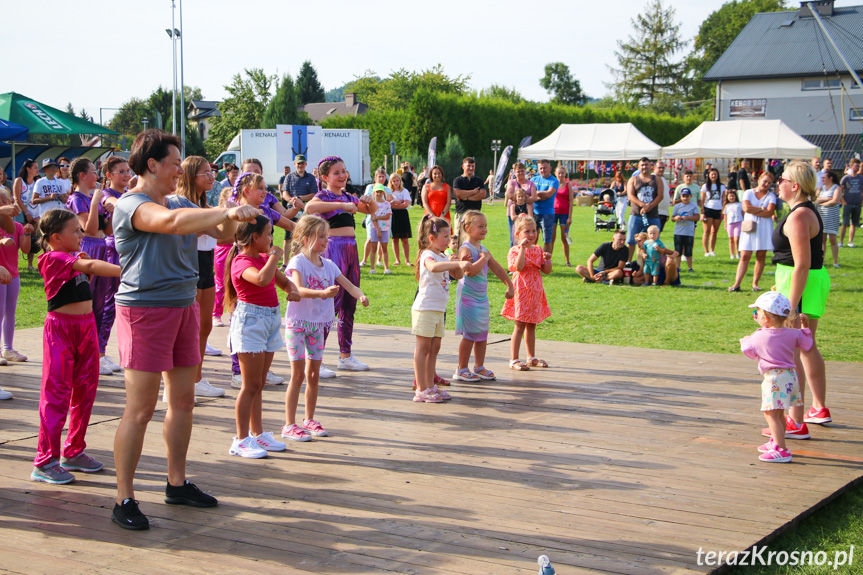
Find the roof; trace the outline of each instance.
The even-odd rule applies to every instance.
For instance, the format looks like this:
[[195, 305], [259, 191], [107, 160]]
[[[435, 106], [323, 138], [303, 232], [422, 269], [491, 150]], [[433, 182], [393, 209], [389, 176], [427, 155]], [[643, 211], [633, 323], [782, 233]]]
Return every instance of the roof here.
[[[838, 72], [848, 74], [847, 70], [813, 17], [800, 18], [800, 10], [756, 14], [703, 78], [709, 81], [793, 77], [823, 75], [825, 66], [828, 74]], [[830, 35], [855, 71], [863, 71], [863, 40], [860, 35], [863, 25], [863, 6], [835, 7], [833, 16], [820, 16]]]
[[217, 105], [222, 102], [216, 101], [196, 100], [192, 100], [189, 105], [193, 108], [200, 109], [216, 109]]
[[304, 106], [299, 106], [298, 109], [307, 113], [313, 122], [317, 123], [331, 116], [341, 116], [350, 115], [352, 116], [363, 115], [368, 111], [368, 106], [363, 103], [359, 103], [349, 106], [344, 102], [327, 102], [325, 103], [311, 103]]

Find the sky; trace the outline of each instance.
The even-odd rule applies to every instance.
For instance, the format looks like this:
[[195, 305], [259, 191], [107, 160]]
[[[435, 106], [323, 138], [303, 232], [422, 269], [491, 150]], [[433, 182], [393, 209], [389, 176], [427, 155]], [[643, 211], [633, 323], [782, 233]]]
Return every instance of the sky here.
[[[566, 63], [589, 97], [605, 96], [618, 40], [626, 40], [632, 29], [630, 19], [647, 4], [647, 0], [544, 0], [539, 11], [524, 1], [437, 0], [433, 3], [388, 0], [309, 2], [290, 0], [183, 0], [180, 26], [180, 0], [175, 0], [175, 27], [183, 31], [183, 66], [185, 85], [200, 87], [205, 99], [222, 100], [233, 75], [247, 68], [262, 68], [269, 74], [296, 74], [304, 60], [311, 60], [325, 89], [338, 87], [371, 69], [382, 78], [401, 68], [417, 71], [442, 64], [448, 76], [469, 75], [472, 90], [498, 84], [513, 87], [529, 100], [548, 101], [549, 95], [538, 85], [546, 63], [558, 61]], [[146, 98], [157, 86], [172, 87], [172, 42], [165, 30], [171, 28], [172, 0], [32, 0], [25, 2], [5, 0], [41, 18], [28, 27], [15, 17], [3, 28], [7, 56], [1, 65], [0, 93], [14, 91], [63, 110], [68, 102], [106, 123], [117, 108], [133, 97]], [[691, 41], [705, 17], [722, 6], [723, 0], [673, 1], [682, 37]], [[837, 0], [836, 6], [857, 5], [863, 0]]]

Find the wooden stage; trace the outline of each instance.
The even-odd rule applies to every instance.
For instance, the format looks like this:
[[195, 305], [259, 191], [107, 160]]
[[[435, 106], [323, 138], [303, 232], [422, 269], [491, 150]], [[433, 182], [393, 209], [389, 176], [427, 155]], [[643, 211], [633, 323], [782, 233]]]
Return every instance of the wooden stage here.
[[[122, 376], [103, 376], [88, 435], [89, 453], [107, 464], [105, 470], [60, 487], [28, 481], [36, 445], [41, 359], [41, 329], [18, 331], [15, 346], [34, 361], [0, 368], [0, 386], [14, 393], [14, 400], [0, 402], [0, 573], [292, 573], [536, 574], [538, 555], [548, 554], [559, 575], [593, 572], [626, 574], [707, 573], [712, 567], [697, 565], [697, 552], [741, 550], [764, 541], [863, 476], [860, 364], [828, 363], [829, 405], [837, 422], [829, 427], [812, 426], [813, 439], [791, 443], [795, 461], [789, 465], [760, 463], [755, 449], [761, 442], [757, 364], [745, 357], [539, 341], [539, 350], [553, 368], [520, 373], [507, 370], [508, 342], [490, 345], [488, 365], [498, 373], [500, 381], [452, 385], [453, 402], [422, 405], [411, 400], [413, 338], [407, 329], [360, 325], [355, 331], [356, 355], [373, 367], [366, 373], [339, 372], [338, 378], [324, 382], [317, 417], [332, 435], [307, 443], [290, 443], [288, 451], [257, 461], [228, 456], [234, 420], [229, 358], [207, 358], [204, 375], [229, 390], [226, 398], [199, 400], [189, 457], [189, 478], [221, 500], [218, 508], [202, 510], [164, 505], [165, 465], [161, 432], [162, 402], [151, 424], [136, 482], [141, 509], [152, 520], [149, 532], [127, 532], [109, 521], [115, 495], [112, 442], [124, 401]], [[265, 423], [275, 433], [283, 423], [284, 386], [265, 388]], [[438, 371], [448, 378], [453, 371], [459, 337], [445, 336]], [[274, 364], [277, 373], [288, 376], [287, 354], [279, 353]], [[210, 342], [223, 349], [228, 328], [216, 328]], [[333, 368], [335, 354], [329, 349], [324, 360]]]

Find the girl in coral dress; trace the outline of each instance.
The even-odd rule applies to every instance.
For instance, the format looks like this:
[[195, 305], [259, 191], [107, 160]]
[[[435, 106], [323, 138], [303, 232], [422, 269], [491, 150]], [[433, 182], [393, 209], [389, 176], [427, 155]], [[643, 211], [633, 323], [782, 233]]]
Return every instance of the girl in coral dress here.
[[[551, 254], [536, 246], [537, 232], [535, 221], [527, 215], [519, 215], [513, 225], [513, 233], [516, 243], [508, 252], [508, 269], [514, 273], [512, 280], [515, 287], [515, 295], [513, 299], [507, 299], [501, 312], [502, 316], [515, 322], [511, 343], [511, 353], [510, 368], [517, 371], [526, 371], [533, 367], [548, 368], [548, 363], [535, 357], [535, 326], [551, 315], [543, 287], [541, 273], [549, 274], [552, 268]], [[527, 361], [519, 360], [520, 342], [524, 336], [528, 356]]]

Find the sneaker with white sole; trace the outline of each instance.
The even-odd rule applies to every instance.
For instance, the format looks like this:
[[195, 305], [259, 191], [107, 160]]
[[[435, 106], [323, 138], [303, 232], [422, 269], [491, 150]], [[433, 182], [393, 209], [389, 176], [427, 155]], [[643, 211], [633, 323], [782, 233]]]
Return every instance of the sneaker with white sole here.
[[313, 419], [308, 419], [303, 421], [303, 425], [302, 428], [308, 433], [313, 436], [318, 437], [323, 437], [328, 436], [328, 432], [322, 426], [320, 423]]
[[225, 390], [214, 386], [206, 379], [202, 379], [195, 383], [195, 395], [203, 397], [221, 397], [225, 395]]
[[105, 357], [101, 357], [99, 361], [99, 375], [112, 375], [114, 372], [112, 368], [108, 365]]
[[71, 458], [62, 457], [60, 461], [61, 467], [67, 470], [80, 471], [86, 473], [92, 473], [100, 471], [103, 469], [103, 464], [83, 452], [76, 456]]
[[265, 432], [257, 436], [251, 436], [257, 443], [259, 447], [269, 452], [278, 452], [286, 450], [287, 446], [286, 443], [276, 440], [270, 432]]
[[223, 321], [221, 316], [215, 316], [214, 314], [213, 319], [213, 327], [226, 327], [226, 326]]
[[253, 459], [266, 458], [268, 455], [267, 451], [258, 444], [254, 437], [249, 436], [240, 441], [235, 437], [233, 438], [231, 447], [228, 454]]
[[221, 356], [223, 351], [215, 348], [208, 343], [205, 343], [205, 349], [204, 356]]
[[848, 243], [846, 247], [852, 248], [856, 247], [854, 243]]
[[275, 374], [271, 371], [268, 371], [266, 378], [265, 384], [270, 385], [279, 385], [284, 383], [285, 379]]
[[282, 428], [281, 437], [286, 438], [290, 440], [302, 442], [306, 442], [311, 440], [311, 435], [301, 428], [296, 423], [291, 425], [286, 425]]
[[13, 398], [13, 394], [0, 388], [0, 400], [9, 400]]
[[232, 374], [231, 381], [231, 387], [235, 389], [241, 389], [242, 387], [242, 378], [241, 374]]
[[105, 361], [106, 366], [110, 368], [114, 372], [118, 372], [123, 371], [123, 367], [118, 364], [112, 360], [109, 356], [105, 355], [103, 358]]
[[760, 460], [765, 462], [782, 463], [787, 463], [792, 461], [792, 456], [789, 450], [780, 448], [774, 444], [775, 448], [762, 453], [759, 457]]
[[322, 364], [319, 371], [319, 379], [327, 379], [334, 378], [337, 376], [336, 372], [327, 368]]
[[347, 358], [340, 358], [338, 362], [337, 369], [341, 370], [358, 371], [365, 371], [369, 370], [369, 366], [363, 363], [358, 360], [352, 355]]
[[2, 358], [10, 362], [24, 362], [28, 361], [28, 357], [14, 350], [4, 350], [2, 354]]
[[31, 473], [31, 481], [43, 482], [56, 485], [60, 485], [67, 484], [75, 480], [75, 476], [71, 473], [63, 468], [59, 463], [55, 461], [40, 467], [35, 467]]

